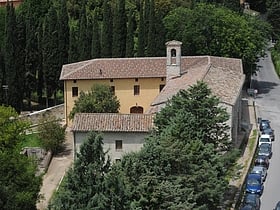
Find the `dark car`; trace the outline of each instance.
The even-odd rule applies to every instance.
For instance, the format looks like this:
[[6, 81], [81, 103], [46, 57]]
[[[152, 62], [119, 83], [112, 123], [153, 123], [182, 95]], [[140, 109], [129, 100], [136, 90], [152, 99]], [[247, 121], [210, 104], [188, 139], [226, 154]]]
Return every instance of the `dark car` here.
[[267, 168], [268, 170], [269, 166], [269, 158], [267, 156], [263, 155], [258, 155], [255, 160], [255, 166], [263, 166]]
[[269, 158], [273, 157], [272, 156], [272, 151], [271, 144], [266, 143], [262, 143], [264, 144], [261, 144], [258, 151], [258, 155], [263, 155], [268, 157]]
[[243, 204], [244, 206], [246, 205], [250, 205], [254, 207], [255, 207], [255, 209], [259, 210], [261, 205], [260, 196], [257, 194], [246, 193], [243, 200]]
[[268, 134], [273, 142], [275, 139], [275, 137], [274, 130], [269, 127], [267, 128], [266, 128], [261, 131], [263, 135], [264, 134]]
[[259, 130], [262, 131], [268, 128], [271, 128], [270, 123], [270, 121], [265, 119], [261, 119], [263, 120], [260, 120]]
[[251, 173], [247, 176], [246, 183], [246, 192], [248, 193], [252, 193], [261, 195], [263, 192], [263, 188], [264, 188], [263, 186], [262, 175], [258, 174], [251, 174]]
[[278, 201], [278, 202], [273, 210], [280, 210], [280, 201]]
[[249, 204], [247, 204], [243, 206], [239, 209], [242, 210], [255, 210], [257, 209], [253, 206]]

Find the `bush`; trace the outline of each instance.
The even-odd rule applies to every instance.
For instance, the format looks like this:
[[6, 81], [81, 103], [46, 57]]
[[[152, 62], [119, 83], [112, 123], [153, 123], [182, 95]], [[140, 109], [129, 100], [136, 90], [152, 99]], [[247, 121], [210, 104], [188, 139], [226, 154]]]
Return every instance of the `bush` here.
[[53, 154], [57, 154], [59, 152], [63, 149], [63, 144], [65, 141], [65, 131], [66, 127], [65, 126], [63, 127], [59, 124], [58, 120], [53, 117], [42, 117], [39, 122], [40, 124], [38, 128], [39, 134], [39, 136], [42, 140], [42, 144], [44, 149], [49, 150], [53, 152]]

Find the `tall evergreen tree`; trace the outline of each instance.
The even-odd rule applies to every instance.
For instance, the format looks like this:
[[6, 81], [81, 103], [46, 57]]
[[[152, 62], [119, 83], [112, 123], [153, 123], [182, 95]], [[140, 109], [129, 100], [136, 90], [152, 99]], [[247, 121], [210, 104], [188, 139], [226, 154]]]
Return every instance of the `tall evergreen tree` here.
[[16, 19], [15, 10], [12, 4], [8, 3], [7, 5], [6, 32], [6, 36], [5, 57], [6, 84], [7, 86], [5, 88], [7, 92], [6, 96], [7, 96], [6, 100], [7, 104], [13, 107], [18, 111], [22, 110], [21, 109], [21, 100], [20, 100], [22, 97], [18, 91], [18, 89], [22, 89], [21, 88], [18, 83], [18, 80], [20, 80], [19, 76], [21, 76], [19, 69], [16, 69], [17, 56], [16, 53], [16, 47], [17, 42], [16, 37], [17, 39]]
[[125, 8], [125, 0], [118, 0], [117, 10], [116, 10], [115, 14], [113, 32], [113, 39], [112, 56], [115, 57], [125, 57], [126, 49], [126, 41], [127, 27], [126, 22], [127, 20]]
[[144, 27], [144, 31], [145, 37], [144, 35], [145, 47], [145, 55], [146, 53], [146, 49], [148, 42], [148, 38], [149, 24], [150, 18], [149, 20], [150, 14], [150, 0], [143, 0], [143, 15], [144, 25], [147, 27]]
[[43, 63], [44, 77], [46, 92], [46, 104], [47, 108], [49, 106], [48, 101], [49, 98], [54, 95], [58, 89], [58, 84], [60, 72], [61, 70], [59, 64], [59, 55], [60, 55], [59, 51], [58, 28], [58, 20], [57, 13], [54, 7], [51, 7], [48, 14], [46, 18], [44, 31], [43, 54]]
[[85, 0], [83, 0], [83, 3], [82, 8], [80, 12], [79, 25], [79, 32], [78, 43], [79, 61], [80, 61], [88, 59], [87, 51], [88, 45], [87, 25], [88, 26], [86, 13], [86, 9]]
[[101, 54], [101, 50], [100, 35], [100, 29], [98, 19], [97, 10], [94, 11], [93, 22], [93, 30], [92, 43], [92, 47], [91, 54], [92, 58], [100, 58]]
[[144, 4], [140, 3], [139, 19], [138, 30], [138, 38], [137, 55], [139, 57], [144, 57], [145, 55], [145, 29], [143, 13], [143, 5]]
[[71, 26], [73, 27], [70, 27], [70, 31], [69, 44], [69, 52], [68, 50], [69, 57], [68, 59], [69, 63], [76, 62], [79, 60], [78, 45], [77, 47], [78, 43], [78, 33], [75, 28], [75, 27]]
[[15, 65], [16, 65], [17, 82], [14, 84], [16, 88], [17, 94], [16, 93], [17, 101], [17, 107], [14, 108], [18, 111], [21, 111], [23, 107], [23, 102], [24, 90], [22, 87], [24, 86], [24, 82], [25, 76], [24, 78], [25, 72], [25, 52], [24, 54], [26, 42], [25, 41], [26, 36], [25, 35], [25, 22], [24, 17], [22, 14], [18, 14], [16, 19], [17, 23], [16, 32], [16, 47], [15, 51], [16, 59]]
[[150, 7], [149, 18], [148, 32], [147, 45], [147, 56], [151, 57], [154, 56], [155, 58], [156, 54], [156, 50], [157, 51], [155, 43], [156, 37], [155, 20], [155, 15], [154, 0], [150, 0], [150, 4], [149, 9]]
[[77, 155], [77, 159], [75, 160], [73, 169], [70, 169], [66, 176], [66, 180], [62, 186], [63, 190], [57, 195], [52, 205], [52, 209], [110, 209], [110, 200], [105, 193], [105, 178], [106, 174], [110, 171], [110, 160], [107, 156], [107, 152], [103, 152], [103, 139], [101, 135], [95, 132], [91, 132], [85, 142], [81, 146], [80, 151]]
[[62, 67], [62, 65], [68, 63], [68, 59], [69, 41], [70, 31], [69, 24], [69, 20], [67, 8], [67, 1], [65, 0], [60, 0], [59, 10], [58, 17], [58, 22], [59, 28], [58, 26], [59, 45], [59, 53], [60, 51], [59, 60], [59, 66]]
[[127, 34], [126, 45], [126, 57], [134, 57], [134, 44], [135, 28], [136, 24], [135, 22], [135, 18], [134, 11], [131, 9], [129, 13], [128, 20]]
[[110, 4], [110, 0], [104, 0], [103, 3], [103, 19], [102, 23], [101, 42], [101, 56], [107, 58], [112, 56], [112, 44], [113, 40], [112, 31], [113, 26], [112, 21], [112, 13]]

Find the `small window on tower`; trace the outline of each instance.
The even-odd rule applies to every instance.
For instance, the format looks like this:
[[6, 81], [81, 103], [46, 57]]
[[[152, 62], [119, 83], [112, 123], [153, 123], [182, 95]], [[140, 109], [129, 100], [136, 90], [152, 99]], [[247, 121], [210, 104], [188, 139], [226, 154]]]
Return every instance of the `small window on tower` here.
[[176, 57], [176, 51], [177, 50], [173, 49], [171, 51], [171, 57]]
[[122, 144], [122, 140], [116, 140], [115, 143], [115, 147], [116, 151], [121, 151], [123, 146]]
[[110, 86], [111, 93], [112, 92], [115, 96], [115, 86]]
[[165, 86], [164, 84], [160, 84], [159, 89], [160, 93], [162, 90]]

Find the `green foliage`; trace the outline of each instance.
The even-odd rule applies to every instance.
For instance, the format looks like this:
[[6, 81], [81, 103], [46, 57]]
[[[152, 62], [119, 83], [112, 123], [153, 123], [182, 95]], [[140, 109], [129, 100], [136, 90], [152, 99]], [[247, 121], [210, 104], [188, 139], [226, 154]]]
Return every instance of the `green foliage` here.
[[273, 49], [271, 53], [273, 64], [274, 62], [275, 69], [277, 73], [278, 76], [280, 76], [280, 50], [274, 49]]
[[[270, 35], [270, 27], [263, 21], [255, 17], [247, 16], [242, 16], [238, 13], [232, 11], [228, 9], [208, 4], [198, 4], [195, 8], [191, 9], [183, 8], [178, 8], [170, 12], [163, 20], [167, 30], [167, 40], [171, 39], [182, 40], [183, 44], [182, 53], [189, 55], [210, 55], [226, 57], [241, 58], [245, 66], [249, 64], [254, 64], [266, 45]], [[251, 72], [246, 72], [247, 69], [244, 69], [246, 74]]]
[[75, 102], [74, 106], [70, 114], [69, 119], [73, 119], [75, 114], [78, 113], [117, 113], [120, 107], [120, 104], [117, 98], [112, 92], [109, 86], [100, 84], [97, 84], [92, 87], [90, 92], [88, 93], [81, 92], [79, 97]]
[[29, 124], [28, 122], [18, 119], [18, 115], [16, 111], [13, 108], [9, 107], [0, 106], [0, 124], [1, 128], [0, 133], [0, 151], [7, 149], [11, 149], [16, 147], [18, 143], [20, 143], [24, 137], [25, 133], [25, 130], [28, 128]]
[[110, 0], [104, 0], [103, 3], [102, 7], [103, 11], [102, 30], [101, 37], [101, 56], [107, 58], [112, 56], [112, 51], [113, 35], [112, 30], [113, 26], [112, 13], [110, 5]]
[[204, 82], [198, 82], [197, 84], [192, 86], [186, 90], [182, 90], [176, 95], [172, 99], [161, 112], [157, 114], [154, 122], [158, 130], [161, 135], [170, 135], [183, 141], [187, 141], [195, 139], [201, 140], [205, 143], [209, 143], [214, 144], [216, 148], [228, 150], [229, 143], [228, 132], [229, 127], [226, 123], [229, 117], [225, 109], [219, 105], [220, 101], [216, 96], [212, 95], [210, 90]]
[[24, 140], [19, 143], [19, 148], [28, 147], [40, 147], [44, 146], [42, 144], [42, 140], [40, 139], [38, 134], [37, 133], [34, 133], [26, 135], [25, 136]]
[[44, 116], [39, 120], [38, 133], [39, 136], [42, 141], [43, 148], [47, 150], [47, 151], [51, 151], [55, 154], [61, 151], [63, 147], [63, 143], [65, 142], [65, 131], [66, 127], [62, 127], [59, 123], [54, 116]]
[[85, 142], [81, 145], [80, 149], [80, 153], [77, 154], [77, 159], [75, 160], [73, 169], [70, 169], [66, 176], [66, 180], [61, 187], [59, 192], [54, 200], [52, 204], [52, 209], [60, 209], [58, 210], [67, 209], [114, 209], [110, 207], [110, 200], [109, 196], [105, 193], [106, 187], [106, 175], [110, 169], [110, 160], [106, 155], [107, 153], [103, 151], [103, 146], [102, 137], [99, 133], [91, 132]]
[[36, 202], [38, 198], [38, 194], [40, 189], [41, 177], [35, 176], [36, 170], [36, 166], [33, 161], [24, 156], [20, 154], [19, 146], [21, 145], [22, 141], [25, 137], [25, 131], [28, 127], [28, 123], [23, 121], [19, 119], [17, 113], [13, 108], [0, 106], [0, 123], [1, 127], [0, 136], [0, 162], [1, 166], [0, 171], [0, 209], [7, 210], [14, 209], [18, 209], [29, 210], [36, 209]]

